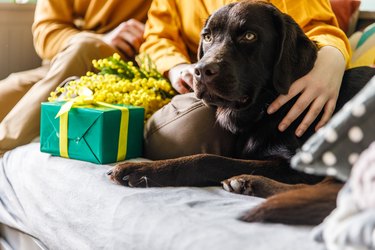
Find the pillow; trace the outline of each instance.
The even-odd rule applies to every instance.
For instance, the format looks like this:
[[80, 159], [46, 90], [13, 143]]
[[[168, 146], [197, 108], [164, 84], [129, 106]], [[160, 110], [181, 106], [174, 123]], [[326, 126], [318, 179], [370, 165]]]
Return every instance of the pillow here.
[[354, 32], [358, 17], [359, 10], [360, 0], [331, 0], [331, 7], [337, 18], [340, 28], [348, 35], [352, 34]]
[[351, 44], [353, 53], [351, 58], [350, 67], [369, 66], [375, 66], [375, 23], [368, 26], [362, 31], [357, 31], [351, 36], [349, 40]]
[[333, 176], [343, 181], [347, 180], [350, 174], [352, 166], [355, 163], [361, 152], [368, 148], [371, 142], [375, 141], [375, 76], [373, 79], [338, 112], [334, 115], [328, 123], [316, 133], [304, 144], [299, 152], [292, 158], [291, 163], [292, 167], [298, 170], [311, 174], [324, 175]]

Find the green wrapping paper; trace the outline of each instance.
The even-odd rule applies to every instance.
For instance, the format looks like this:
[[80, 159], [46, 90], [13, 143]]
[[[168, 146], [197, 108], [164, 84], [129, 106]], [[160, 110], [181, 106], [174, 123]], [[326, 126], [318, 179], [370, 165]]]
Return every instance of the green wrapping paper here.
[[[101, 164], [111, 163], [122, 160], [117, 156], [122, 155], [127, 159], [138, 157], [142, 156], [142, 150], [144, 118], [144, 109], [140, 107], [125, 105], [117, 105], [122, 108], [126, 106], [128, 118], [124, 119], [123, 113], [120, 109], [98, 105], [91, 105], [77, 106], [72, 108], [67, 115], [67, 134], [65, 138], [67, 142], [67, 156], [61, 152], [61, 142], [64, 136], [64, 132], [60, 132], [62, 116], [55, 118], [64, 102], [44, 102], [41, 106], [40, 148], [42, 152], [50, 153], [55, 156], [61, 156]], [[127, 122], [121, 129], [121, 119]], [[120, 137], [125, 139], [119, 142]], [[120, 129], [122, 131], [120, 136]]]

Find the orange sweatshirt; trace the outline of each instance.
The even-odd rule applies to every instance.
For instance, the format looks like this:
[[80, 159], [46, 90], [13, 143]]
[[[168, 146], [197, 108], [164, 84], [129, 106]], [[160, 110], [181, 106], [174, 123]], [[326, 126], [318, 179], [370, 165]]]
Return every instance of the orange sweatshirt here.
[[[154, 0], [149, 11], [145, 34], [146, 40], [139, 50], [148, 54], [156, 64], [158, 70], [163, 73], [175, 66], [182, 63], [190, 63], [196, 61], [196, 52], [199, 44], [200, 32], [208, 16], [223, 5], [233, 2], [238, 2], [235, 0]], [[270, 0], [277, 8], [293, 17], [309, 38], [317, 43], [319, 47], [330, 45], [340, 50], [348, 64], [350, 56], [350, 44], [344, 32], [340, 30], [335, 16], [328, 0]]]
[[69, 39], [73, 36], [82, 32], [86, 32], [89, 35], [103, 34], [108, 32], [117, 27], [120, 23], [128, 20], [132, 18], [145, 22], [147, 16], [147, 12], [152, 0], [38, 0], [35, 12], [34, 22], [32, 28], [34, 39], [34, 45], [37, 52], [42, 59], [52, 59], [56, 54], [62, 50]]

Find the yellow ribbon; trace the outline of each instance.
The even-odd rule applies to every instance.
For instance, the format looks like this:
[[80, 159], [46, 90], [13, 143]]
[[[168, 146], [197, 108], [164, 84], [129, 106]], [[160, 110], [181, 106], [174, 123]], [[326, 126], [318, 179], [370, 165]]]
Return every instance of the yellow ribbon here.
[[68, 131], [68, 113], [63, 113], [65, 114], [61, 114], [60, 119], [60, 138], [59, 136], [60, 144], [59, 146], [60, 150], [60, 156], [62, 157], [69, 158], [68, 149], [68, 135], [67, 137]]
[[82, 106], [92, 104], [120, 110], [121, 112], [121, 116], [119, 136], [118, 144], [117, 161], [121, 161], [125, 159], [127, 151], [127, 142], [128, 130], [129, 116], [129, 112], [128, 108], [121, 106], [114, 105], [103, 102], [97, 102], [93, 100], [93, 94], [91, 90], [85, 87], [80, 90], [79, 96], [65, 103], [60, 109], [55, 118], [60, 117], [60, 136], [59, 140], [60, 144], [59, 146], [60, 152], [60, 156], [67, 158], [69, 158], [68, 149], [68, 114], [70, 110], [73, 106]]
[[117, 161], [121, 161], [125, 159], [127, 151], [127, 142], [128, 132], [129, 116], [129, 112], [128, 108], [121, 106], [114, 105], [102, 102], [96, 102], [98, 105], [107, 107], [120, 110], [121, 112], [121, 118], [119, 135], [118, 146]]

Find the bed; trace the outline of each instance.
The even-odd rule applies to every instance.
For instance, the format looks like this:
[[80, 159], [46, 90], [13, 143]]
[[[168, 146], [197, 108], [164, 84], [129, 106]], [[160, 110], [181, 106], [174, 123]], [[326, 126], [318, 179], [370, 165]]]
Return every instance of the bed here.
[[98, 165], [86, 162], [50, 156], [39, 151], [39, 143], [34, 143], [14, 149], [7, 153], [0, 160], [0, 222], [12, 228], [23, 232], [43, 249], [158, 249], [162, 250], [173, 249], [234, 249], [238, 248], [255, 249], [282, 249], [291, 250], [310, 249], [315, 250], [324, 249], [323, 245], [314, 241], [310, 234], [312, 227], [275, 224], [245, 223], [236, 219], [241, 213], [261, 202], [263, 199], [228, 193], [218, 187], [196, 188], [160, 188], [138, 189], [115, 185], [107, 179], [106, 172], [111, 165]]

